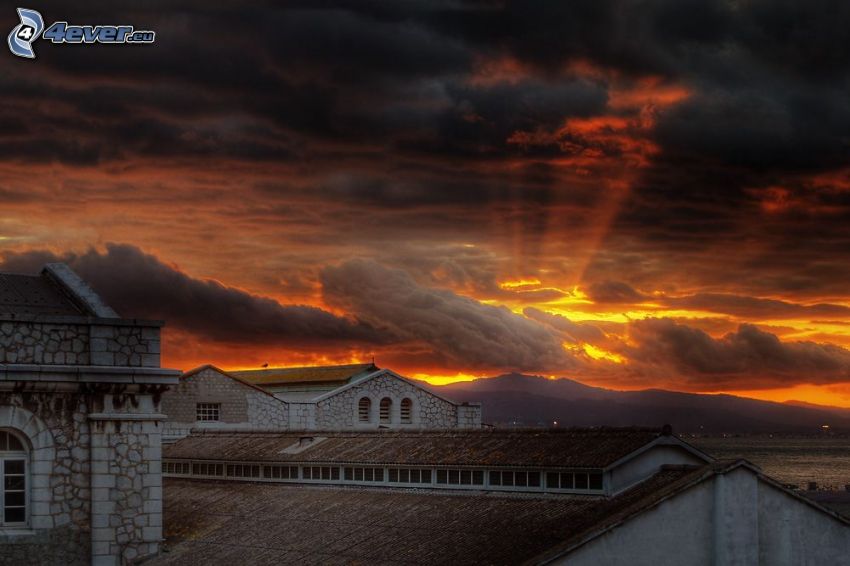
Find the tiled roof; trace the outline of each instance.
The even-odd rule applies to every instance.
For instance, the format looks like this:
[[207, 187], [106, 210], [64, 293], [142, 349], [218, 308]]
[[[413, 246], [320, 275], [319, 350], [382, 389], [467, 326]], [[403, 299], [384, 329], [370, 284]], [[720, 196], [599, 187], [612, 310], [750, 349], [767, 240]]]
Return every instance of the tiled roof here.
[[262, 386], [299, 384], [306, 383], [337, 383], [341, 385], [347, 383], [352, 377], [378, 369], [374, 364], [351, 364], [348, 365], [300, 367], [274, 368], [255, 370], [246, 370], [232, 371], [228, 373], [253, 384]]
[[0, 274], [0, 313], [7, 314], [60, 315], [77, 316], [84, 314], [67, 295], [53, 282], [46, 275], [36, 276], [10, 274]]
[[424, 493], [420, 491], [359, 488], [323, 488], [274, 484], [229, 483], [166, 479], [164, 486], [164, 521], [167, 551], [148, 564], [154, 565], [203, 564], [207, 566], [238, 564], [484, 564], [517, 564], [532, 561], [549, 550], [603, 527], [612, 520], [640, 512], [668, 493], [670, 488], [696, 472], [688, 468], [665, 470], [635, 488], [610, 499], [582, 496], [556, 496], [540, 497], [475, 494]]
[[[409, 432], [392, 431], [350, 432], [292, 432], [270, 433], [246, 432], [197, 432], [164, 448], [162, 457], [172, 459], [204, 459], [233, 461], [306, 462], [423, 465], [558, 467], [573, 468], [603, 468], [648, 444], [661, 435], [661, 430], [641, 428], [599, 428], [595, 429], [527, 430], [486, 430]], [[311, 445], [295, 454], [281, 453], [284, 449], [299, 444], [304, 438], [313, 440]]]

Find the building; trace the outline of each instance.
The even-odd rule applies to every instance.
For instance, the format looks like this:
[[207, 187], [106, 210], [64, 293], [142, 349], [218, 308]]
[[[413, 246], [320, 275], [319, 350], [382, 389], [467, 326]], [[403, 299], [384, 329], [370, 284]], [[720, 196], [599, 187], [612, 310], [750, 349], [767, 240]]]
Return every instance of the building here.
[[192, 429], [292, 430], [461, 429], [481, 427], [481, 405], [471, 403], [455, 403], [390, 370], [379, 368], [373, 364], [285, 368], [226, 372], [209, 364], [183, 373], [177, 387], [164, 395], [163, 410], [168, 416], [167, 433], [169, 437], [183, 437]]
[[625, 566], [704, 565], [773, 566], [847, 564], [850, 553], [850, 520], [780, 485], [743, 460], [718, 462], [676, 438], [670, 430], [624, 429], [566, 430], [554, 431], [352, 431], [308, 436], [285, 433], [207, 432], [192, 435], [164, 448], [166, 549], [151, 565], [326, 563], [395, 564], [549, 564]]
[[121, 318], [64, 264], [48, 264], [38, 276], [0, 274], [0, 504], [0, 564], [118, 565], [156, 554], [162, 537], [161, 428], [160, 398], [168, 386], [177, 383], [179, 371], [160, 369], [160, 322]]

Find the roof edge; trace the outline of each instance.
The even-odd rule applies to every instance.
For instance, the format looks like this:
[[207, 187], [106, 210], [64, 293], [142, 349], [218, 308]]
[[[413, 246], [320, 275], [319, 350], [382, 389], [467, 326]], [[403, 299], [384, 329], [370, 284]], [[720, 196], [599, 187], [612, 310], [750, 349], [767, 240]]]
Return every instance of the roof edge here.
[[66, 263], [47, 263], [43, 268], [41, 273], [57, 286], [75, 303], [85, 311], [99, 318], [120, 318], [116, 311], [109, 307], [97, 293], [78, 275]]
[[195, 376], [206, 370], [212, 370], [241, 384], [258, 391], [270, 397], [283, 404], [288, 405], [288, 402], [275, 396], [274, 394], [262, 388], [224, 370], [212, 364], [205, 364], [186, 371], [181, 374], [179, 378], [183, 379]]

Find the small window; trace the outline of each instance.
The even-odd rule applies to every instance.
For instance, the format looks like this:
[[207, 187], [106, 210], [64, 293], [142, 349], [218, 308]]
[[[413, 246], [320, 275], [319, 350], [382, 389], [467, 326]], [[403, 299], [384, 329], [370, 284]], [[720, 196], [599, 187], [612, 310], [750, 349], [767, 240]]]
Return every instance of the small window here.
[[540, 487], [540, 472], [528, 472], [528, 486], [533, 487]]
[[353, 468], [349, 467], [346, 467], [344, 471], [344, 477], [346, 481], [353, 481], [354, 477], [354, 472]]
[[390, 468], [388, 472], [388, 481], [392, 483], [398, 483], [399, 479], [398, 478], [398, 469], [394, 468]]
[[591, 473], [589, 476], [589, 488], [592, 490], [603, 490], [603, 477], [601, 473]]
[[560, 473], [560, 489], [572, 489], [575, 487], [574, 482], [574, 474], [570, 473]]
[[497, 486], [501, 486], [502, 482], [501, 481], [501, 472], [497, 471], [491, 471], [490, 474], [490, 485]]
[[484, 472], [481, 470], [476, 470], [472, 472], [472, 483], [475, 485], [484, 485]]
[[546, 487], [550, 489], [557, 489], [560, 487], [559, 478], [559, 474], [555, 472], [548, 472], [546, 475]]
[[381, 468], [375, 468], [374, 473], [376, 482], [383, 482], [383, 475], [384, 470]]
[[358, 418], [359, 422], [364, 423], [370, 422], [371, 403], [371, 399], [364, 397], [359, 400], [358, 407]]
[[421, 482], [430, 484], [431, 482], [431, 470], [422, 470], [421, 473]]
[[392, 400], [386, 396], [385, 398], [381, 399], [379, 407], [380, 422], [384, 424], [390, 423], [391, 416], [391, 412]]
[[220, 421], [220, 417], [221, 403], [196, 403], [196, 417], [198, 422], [216, 422]]
[[588, 474], [584, 473], [575, 473], [575, 489], [584, 490], [588, 489]]
[[408, 424], [412, 423], [412, 400], [408, 398], [404, 398], [401, 402], [400, 407], [400, 420], [402, 424]]
[[448, 483], [447, 476], [447, 470], [437, 470], [436, 483], [441, 484], [446, 484]]

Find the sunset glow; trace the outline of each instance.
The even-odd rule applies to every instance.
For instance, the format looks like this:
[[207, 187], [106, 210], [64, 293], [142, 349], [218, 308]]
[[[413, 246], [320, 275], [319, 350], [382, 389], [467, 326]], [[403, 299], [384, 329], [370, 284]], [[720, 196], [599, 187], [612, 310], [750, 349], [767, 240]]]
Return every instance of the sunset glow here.
[[[218, 40], [201, 44], [188, 38], [174, 18], [139, 4], [127, 17], [161, 31], [145, 50], [63, 49], [43, 41], [37, 62], [0, 60], [4, 84], [0, 165], [0, 262], [4, 271], [35, 272], [47, 261], [66, 261], [123, 315], [166, 320], [163, 365], [185, 369], [208, 362], [226, 369], [370, 362], [436, 385], [514, 372], [563, 377], [614, 389], [663, 388], [850, 407], [850, 181], [845, 143], [850, 114], [840, 60], [792, 48], [780, 29], [749, 31], [748, 5], [719, 5], [692, 42], [666, 30], [683, 16], [674, 11], [657, 21], [647, 9], [617, 15], [590, 9], [580, 27], [566, 5], [518, 18], [512, 6], [409, 10], [401, 4], [390, 8], [269, 9], [262, 17], [234, 17], [225, 7], [196, 24]], [[15, 16], [12, 9], [0, 23], [10, 30]], [[753, 33], [769, 47], [752, 44]]]

